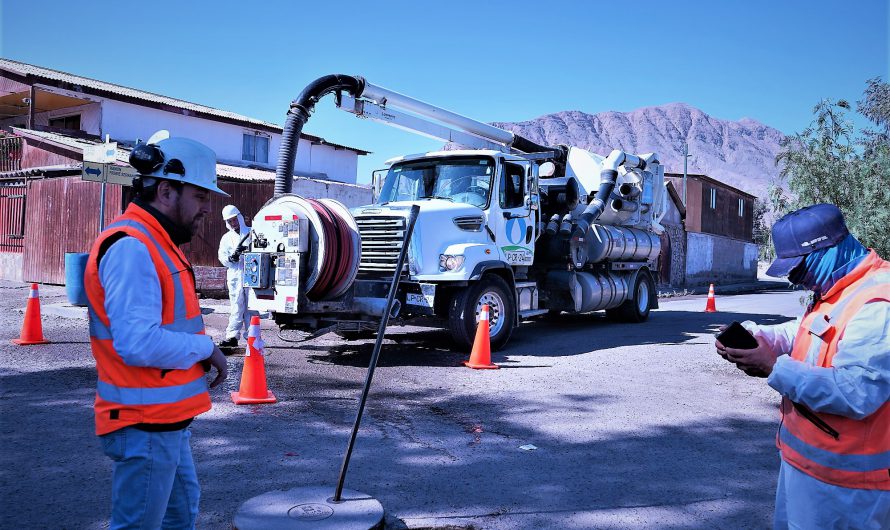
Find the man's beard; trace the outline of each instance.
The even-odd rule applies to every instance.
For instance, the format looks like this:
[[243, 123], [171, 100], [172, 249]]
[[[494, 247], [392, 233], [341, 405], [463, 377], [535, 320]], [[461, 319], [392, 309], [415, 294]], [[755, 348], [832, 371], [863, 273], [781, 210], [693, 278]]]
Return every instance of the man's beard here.
[[176, 219], [174, 220], [181, 230], [181, 239], [186, 243], [191, 241], [192, 237], [196, 234], [202, 223], [204, 218], [204, 214], [200, 214], [190, 217], [192, 218], [188, 218], [180, 199], [177, 203], [176, 212]]

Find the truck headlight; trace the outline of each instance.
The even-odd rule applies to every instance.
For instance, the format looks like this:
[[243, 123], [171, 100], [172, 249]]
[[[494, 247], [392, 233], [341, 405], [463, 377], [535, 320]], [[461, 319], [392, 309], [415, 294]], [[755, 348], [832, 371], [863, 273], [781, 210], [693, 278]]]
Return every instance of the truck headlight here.
[[443, 272], [449, 271], [448, 272], [459, 269], [463, 264], [466, 258], [462, 255], [451, 255], [441, 254], [439, 257], [439, 270]]

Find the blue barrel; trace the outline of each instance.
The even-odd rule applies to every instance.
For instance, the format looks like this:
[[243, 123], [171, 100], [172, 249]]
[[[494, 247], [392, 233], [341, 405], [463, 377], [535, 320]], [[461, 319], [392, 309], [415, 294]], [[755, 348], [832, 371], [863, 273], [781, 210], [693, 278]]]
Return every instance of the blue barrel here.
[[65, 282], [67, 298], [70, 304], [77, 306], [87, 306], [88, 301], [84, 285], [84, 278], [85, 270], [89, 254], [85, 253], [65, 253]]

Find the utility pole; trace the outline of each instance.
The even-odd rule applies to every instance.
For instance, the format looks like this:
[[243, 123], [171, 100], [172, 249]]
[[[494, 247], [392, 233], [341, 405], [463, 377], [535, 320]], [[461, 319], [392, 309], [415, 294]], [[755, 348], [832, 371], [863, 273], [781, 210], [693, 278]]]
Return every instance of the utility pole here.
[[684, 161], [683, 186], [682, 195], [683, 202], [684, 208], [687, 204], [687, 179], [688, 161], [688, 157], [692, 156], [688, 152], [688, 144], [685, 140], [683, 147]]

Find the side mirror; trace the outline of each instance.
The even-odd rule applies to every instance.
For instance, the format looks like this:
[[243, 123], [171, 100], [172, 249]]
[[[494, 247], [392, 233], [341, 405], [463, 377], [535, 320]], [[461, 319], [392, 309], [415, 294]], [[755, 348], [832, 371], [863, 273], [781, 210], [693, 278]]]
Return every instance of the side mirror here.
[[544, 178], [552, 177], [554, 175], [556, 168], [555, 163], [548, 161], [540, 165], [538, 172], [539, 177]]

